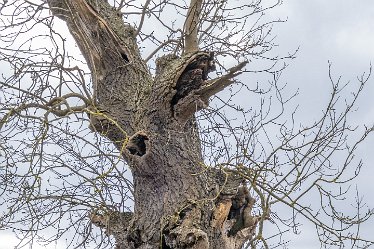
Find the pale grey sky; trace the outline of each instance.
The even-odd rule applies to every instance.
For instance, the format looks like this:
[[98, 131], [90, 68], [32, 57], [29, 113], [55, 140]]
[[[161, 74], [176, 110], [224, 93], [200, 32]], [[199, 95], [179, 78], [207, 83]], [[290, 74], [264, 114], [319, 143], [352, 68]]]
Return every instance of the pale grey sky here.
[[[288, 22], [277, 27], [276, 33], [278, 34], [277, 40], [280, 45], [279, 49], [283, 51], [291, 50], [300, 47], [297, 57], [283, 74], [282, 78], [289, 83], [289, 87], [300, 88], [300, 94], [297, 98], [299, 105], [300, 115], [307, 120], [320, 113], [328, 98], [329, 94], [328, 61], [332, 62], [333, 73], [336, 78], [342, 76], [343, 82], [348, 81], [355, 82], [356, 77], [369, 70], [370, 63], [374, 61], [374, 12], [374, 1], [370, 0], [285, 0], [283, 6], [277, 9], [276, 14], [288, 17]], [[374, 173], [374, 159], [372, 147], [374, 146], [374, 137], [372, 134], [367, 141], [360, 147], [357, 156], [364, 159], [364, 167], [356, 183], [361, 195], [371, 207], [374, 207], [374, 197], [372, 193], [374, 185], [371, 177]], [[358, 112], [353, 115], [355, 124], [362, 124], [373, 125], [374, 119], [374, 77], [370, 82], [360, 100]], [[290, 241], [289, 248], [307, 249], [319, 248], [318, 240], [314, 227], [306, 223], [300, 228], [301, 234], [297, 236], [289, 234]], [[360, 230], [369, 238], [374, 239], [372, 231], [374, 220], [372, 219]]]

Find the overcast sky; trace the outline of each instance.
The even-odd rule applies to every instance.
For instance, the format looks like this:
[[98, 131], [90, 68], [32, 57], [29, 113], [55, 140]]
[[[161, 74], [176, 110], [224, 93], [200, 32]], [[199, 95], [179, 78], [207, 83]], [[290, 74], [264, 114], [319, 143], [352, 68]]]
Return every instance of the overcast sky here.
[[[283, 80], [288, 81], [290, 88], [300, 88], [300, 94], [297, 99], [301, 106], [299, 110], [307, 118], [320, 112], [326, 103], [329, 92], [328, 61], [332, 63], [335, 77], [342, 76], [343, 81], [350, 81], [354, 83], [357, 76], [368, 71], [371, 62], [374, 62], [374, 1], [370, 0], [285, 0], [283, 6], [277, 9], [274, 14], [288, 17], [288, 22], [277, 27], [276, 31], [278, 35], [277, 40], [282, 51], [292, 50], [300, 46], [300, 50], [297, 55], [297, 59], [293, 61], [283, 75]], [[372, 194], [374, 183], [371, 177], [374, 173], [373, 163], [374, 159], [373, 153], [374, 139], [373, 133], [364, 145], [359, 148], [358, 155], [364, 159], [364, 167], [357, 182], [359, 191], [366, 199], [367, 203], [374, 208], [374, 195]], [[374, 121], [374, 77], [367, 87], [359, 103], [359, 109], [354, 116], [356, 123], [372, 125]], [[290, 248], [308, 249], [319, 248], [318, 240], [313, 226], [304, 225], [299, 236], [290, 235], [291, 242], [289, 244]], [[373, 232], [374, 222], [372, 218], [362, 231], [366, 232], [367, 237], [373, 239]]]
[[[283, 80], [286, 80], [291, 88], [300, 88], [300, 95], [298, 99], [303, 116], [312, 115], [320, 112], [327, 100], [329, 87], [328, 68], [328, 61], [332, 62], [335, 76], [341, 75], [344, 81], [350, 80], [353, 82], [358, 75], [368, 70], [370, 63], [374, 61], [374, 0], [284, 0], [284, 4], [273, 12], [274, 16], [289, 18], [287, 23], [276, 26], [277, 41], [281, 52], [292, 51], [300, 47], [297, 57], [283, 74]], [[374, 158], [373, 154], [374, 138], [372, 134], [365, 146], [360, 147], [359, 156], [363, 157], [365, 166], [358, 181], [358, 188], [369, 204], [374, 208], [374, 196], [370, 192], [374, 188], [374, 183], [371, 177], [374, 173]], [[355, 116], [356, 122], [371, 125], [374, 120], [374, 76], [360, 102], [360, 108]], [[305, 225], [298, 237], [289, 236], [291, 240], [289, 247], [301, 249], [318, 248], [318, 240], [312, 227]], [[17, 241], [12, 235], [2, 231], [0, 235], [0, 249], [8, 249], [13, 247]], [[367, 227], [373, 229], [374, 223], [372, 219]], [[64, 246], [58, 247], [52, 246], [47, 248], [64, 248]], [[35, 245], [33, 249], [39, 249]]]

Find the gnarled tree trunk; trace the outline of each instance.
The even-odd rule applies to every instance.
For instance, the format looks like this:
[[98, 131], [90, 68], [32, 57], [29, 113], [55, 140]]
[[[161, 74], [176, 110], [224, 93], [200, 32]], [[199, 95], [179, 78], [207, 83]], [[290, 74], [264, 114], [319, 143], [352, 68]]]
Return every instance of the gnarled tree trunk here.
[[[92, 222], [114, 236], [118, 248], [241, 248], [244, 242], [251, 238], [258, 219], [250, 214], [254, 202], [246, 188], [242, 186], [239, 178], [222, 170], [215, 170], [204, 166], [200, 146], [199, 136], [194, 117], [195, 112], [206, 106], [210, 97], [232, 83], [231, 79], [236, 76], [246, 63], [240, 64], [232, 69], [228, 74], [213, 80], [207, 80], [207, 74], [214, 69], [213, 53], [196, 51], [196, 44], [180, 57], [172, 55], [163, 56], [157, 60], [156, 75], [152, 76], [140, 55], [136, 41], [136, 31], [122, 20], [106, 1], [100, 0], [48, 0], [53, 14], [65, 21], [82, 52], [92, 72], [94, 92], [93, 100], [89, 110], [92, 129], [110, 139], [117, 147], [132, 170], [134, 182], [134, 213], [119, 214], [115, 212], [104, 215], [93, 213], [91, 217]], [[196, 28], [189, 31], [188, 35], [195, 34]], [[196, 26], [196, 18], [192, 21]]]

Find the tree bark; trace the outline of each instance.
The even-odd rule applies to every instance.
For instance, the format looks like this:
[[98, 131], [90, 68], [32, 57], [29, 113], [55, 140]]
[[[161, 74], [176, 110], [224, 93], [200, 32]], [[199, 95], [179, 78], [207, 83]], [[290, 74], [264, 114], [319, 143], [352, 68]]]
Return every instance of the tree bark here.
[[184, 26], [185, 40], [184, 38], [185, 44], [184, 49], [185, 53], [187, 53], [194, 52], [199, 50], [198, 45], [198, 38], [197, 33], [198, 35], [199, 21], [199, 17], [201, 12], [203, 0], [191, 0], [189, 8], [187, 13], [187, 17]]
[[115, 144], [130, 167], [133, 175], [134, 187], [134, 214], [113, 212], [104, 215], [92, 213], [90, 221], [115, 236], [117, 248], [193, 248], [197, 249], [220, 248], [240, 248], [253, 234], [258, 218], [251, 215], [253, 201], [245, 187], [238, 187], [241, 183], [240, 177], [228, 173], [223, 169], [213, 169], [204, 165], [200, 145], [199, 135], [194, 116], [195, 112], [206, 106], [210, 97], [232, 83], [231, 79], [239, 74], [246, 62], [234, 67], [228, 74], [216, 79], [208, 81], [207, 74], [214, 69], [212, 53], [198, 51], [195, 43], [180, 57], [169, 55], [157, 59], [156, 75], [152, 76], [141, 57], [137, 46], [134, 28], [124, 22], [107, 2], [102, 0], [48, 0], [49, 5], [53, 14], [64, 20], [82, 52], [92, 72], [94, 92], [92, 102], [88, 110], [91, 122], [91, 129], [104, 135]]

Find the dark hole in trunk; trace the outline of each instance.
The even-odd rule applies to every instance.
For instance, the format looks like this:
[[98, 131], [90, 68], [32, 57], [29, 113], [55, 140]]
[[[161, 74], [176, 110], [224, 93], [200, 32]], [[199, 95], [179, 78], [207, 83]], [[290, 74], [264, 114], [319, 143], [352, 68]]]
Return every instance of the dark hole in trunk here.
[[132, 136], [129, 141], [126, 147], [129, 152], [133, 155], [142, 156], [145, 154], [146, 154], [146, 147], [145, 140], [148, 140], [148, 137], [145, 135], [139, 134], [135, 134], [137, 135]]
[[165, 241], [165, 235], [163, 235], [162, 238], [162, 249], [173, 249], [167, 245]]
[[199, 89], [204, 81], [208, 79], [208, 74], [216, 70], [214, 59], [214, 53], [210, 51], [209, 56], [206, 55], [198, 57], [198, 58], [190, 63], [185, 69], [178, 80], [175, 87], [176, 93], [173, 98], [171, 102], [172, 106], [176, 105], [178, 101], [188, 95], [191, 91]]
[[228, 220], [235, 219], [240, 216], [242, 207], [233, 207], [233, 205], [230, 209], [228, 216]]
[[121, 52], [121, 56], [123, 60], [127, 63], [129, 62], [128, 56], [123, 52]]
[[185, 208], [181, 211], [180, 211], [179, 215], [179, 219], [182, 220], [184, 219], [187, 214], [188, 213], [193, 209], [189, 207], [188, 207], [186, 208]]
[[132, 242], [135, 248], [139, 248], [141, 245], [142, 244], [140, 236], [140, 232], [139, 230], [135, 230], [135, 231], [128, 235], [127, 240], [128, 242]]

